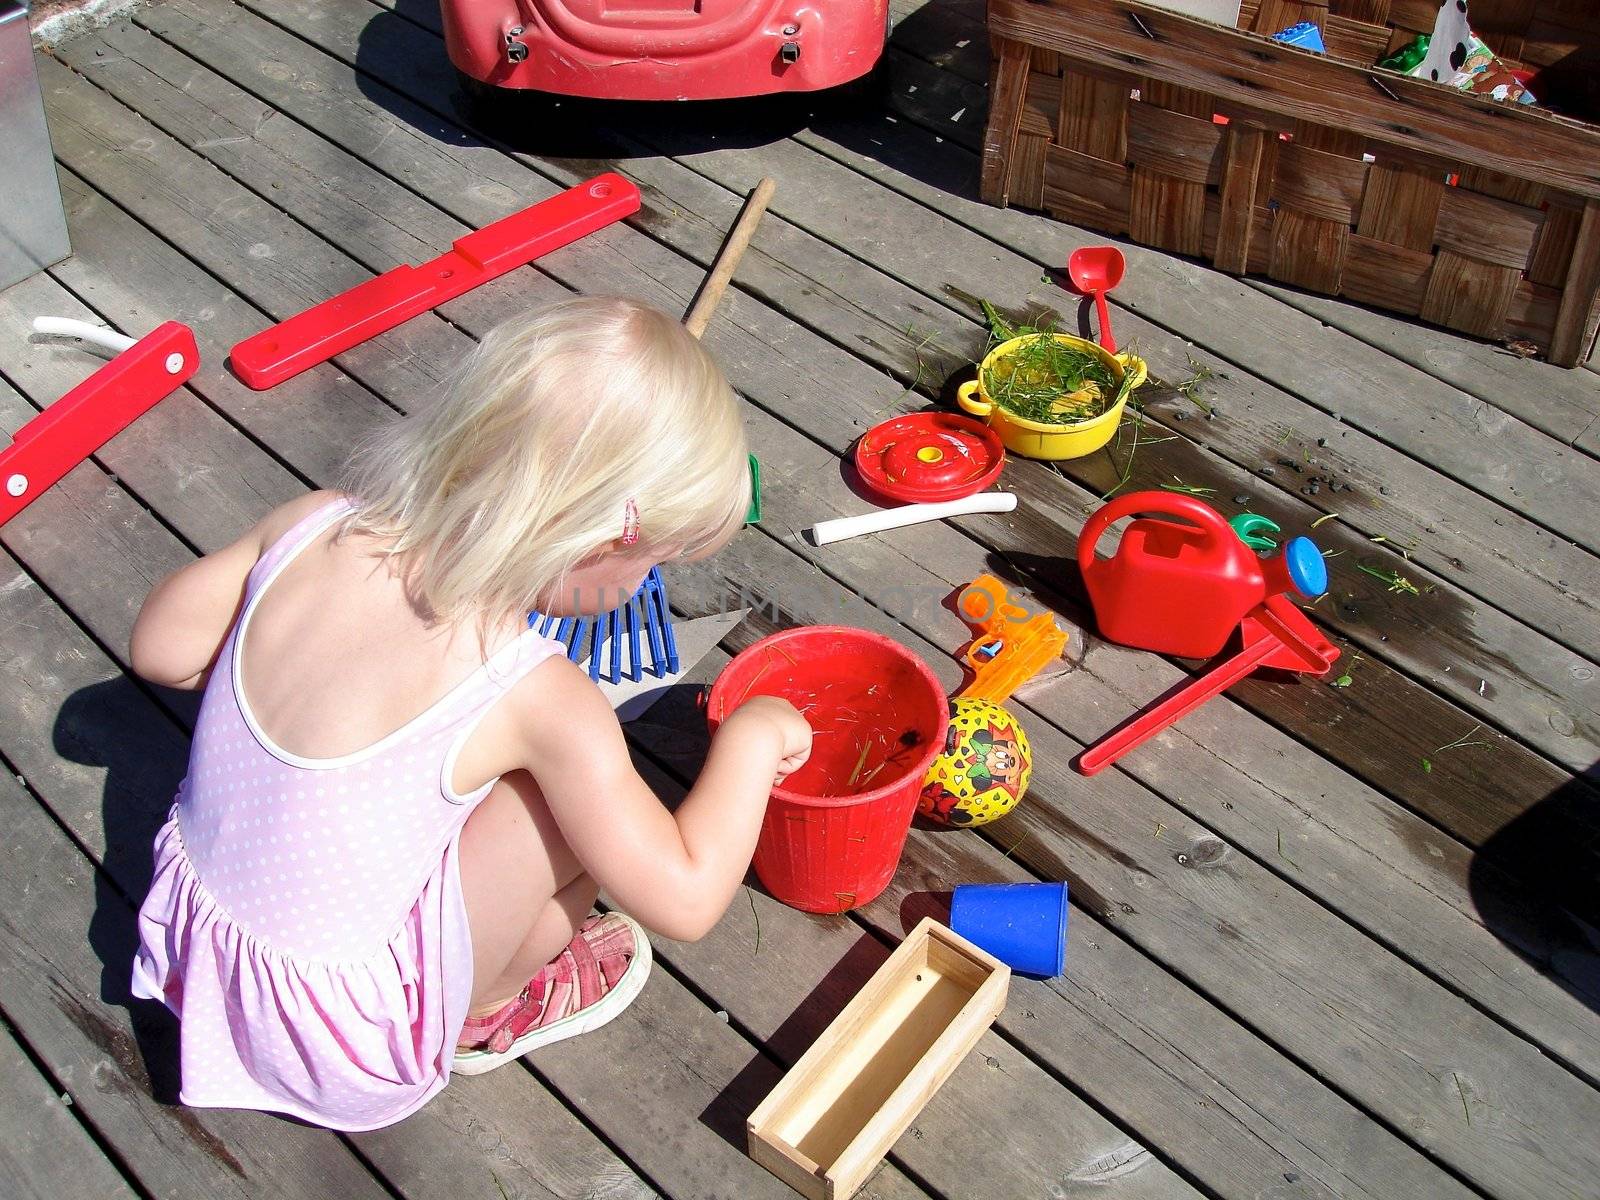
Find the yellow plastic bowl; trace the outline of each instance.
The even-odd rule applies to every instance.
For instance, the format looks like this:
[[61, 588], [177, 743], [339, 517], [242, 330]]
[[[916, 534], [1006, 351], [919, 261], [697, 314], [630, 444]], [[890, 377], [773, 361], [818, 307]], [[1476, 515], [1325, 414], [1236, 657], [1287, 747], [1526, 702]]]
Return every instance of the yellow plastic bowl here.
[[978, 377], [959, 386], [957, 400], [963, 410], [989, 423], [1009, 450], [1026, 457], [1054, 461], [1081, 457], [1105, 447], [1116, 431], [1128, 398], [1146, 379], [1148, 370], [1143, 360], [1128, 353], [1113, 355], [1094, 342], [1066, 334], [1052, 334], [1063, 345], [1092, 353], [1106, 364], [1119, 384], [1116, 401], [1105, 413], [1089, 420], [1067, 424], [1034, 422], [1007, 411], [989, 397], [982, 381], [997, 361], [1016, 351], [1031, 338], [1045, 335], [1031, 334], [1005, 341], [991, 350], [980, 365]]

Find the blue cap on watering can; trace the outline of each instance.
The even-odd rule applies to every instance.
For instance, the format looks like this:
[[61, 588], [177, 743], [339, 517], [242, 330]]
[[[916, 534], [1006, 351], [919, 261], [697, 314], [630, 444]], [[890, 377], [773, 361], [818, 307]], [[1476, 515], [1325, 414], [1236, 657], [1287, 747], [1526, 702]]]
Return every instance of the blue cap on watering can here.
[[1289, 578], [1296, 590], [1309, 599], [1324, 594], [1328, 587], [1329, 575], [1324, 555], [1311, 539], [1299, 535], [1288, 542], [1284, 550], [1284, 558]]

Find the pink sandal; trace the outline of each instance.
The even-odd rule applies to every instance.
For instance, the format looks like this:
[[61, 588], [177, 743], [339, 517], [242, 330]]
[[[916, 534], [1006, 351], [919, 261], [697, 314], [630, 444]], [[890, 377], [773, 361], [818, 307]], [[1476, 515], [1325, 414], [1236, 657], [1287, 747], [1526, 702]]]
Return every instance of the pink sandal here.
[[518, 996], [487, 1017], [468, 1018], [460, 1034], [453, 1064], [453, 1072], [466, 1075], [481, 1074], [545, 1045], [595, 1029], [614, 1019], [637, 997], [649, 973], [653, 956], [644, 929], [626, 915], [615, 912], [589, 918], [566, 948], [534, 977]]

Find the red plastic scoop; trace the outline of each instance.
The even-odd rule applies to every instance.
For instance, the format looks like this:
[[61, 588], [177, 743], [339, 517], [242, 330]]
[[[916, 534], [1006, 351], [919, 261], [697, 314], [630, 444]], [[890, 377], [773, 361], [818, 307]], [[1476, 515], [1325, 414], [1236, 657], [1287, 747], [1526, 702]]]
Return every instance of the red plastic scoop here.
[[893, 418], [869, 429], [857, 444], [854, 461], [864, 482], [875, 492], [887, 498], [910, 503], [938, 502], [969, 496], [985, 489], [998, 477], [1004, 462], [1004, 447], [997, 434], [981, 421], [949, 413], [927, 412]]
[[1125, 271], [1125, 258], [1119, 250], [1111, 246], [1094, 246], [1075, 249], [1070, 256], [1067, 269], [1071, 282], [1080, 293], [1093, 296], [1096, 302], [1100, 343], [1107, 352], [1116, 353], [1116, 344], [1111, 331], [1106, 294], [1121, 282]]

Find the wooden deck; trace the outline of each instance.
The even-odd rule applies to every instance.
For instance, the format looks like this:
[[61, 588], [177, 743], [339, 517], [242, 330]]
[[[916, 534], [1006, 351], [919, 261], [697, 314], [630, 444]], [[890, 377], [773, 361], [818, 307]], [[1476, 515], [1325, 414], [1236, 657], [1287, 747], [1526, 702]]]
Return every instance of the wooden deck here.
[[[39, 58], [76, 255], [0, 296], [0, 418], [11, 431], [90, 372], [83, 350], [26, 341], [33, 314], [88, 317], [140, 335], [168, 317], [193, 325], [205, 358], [196, 377], [1, 531], [0, 840], [0, 1172], [10, 1196], [317, 1197], [766, 1197], [792, 1194], [743, 1155], [743, 1118], [922, 913], [957, 881], [1068, 878], [1075, 906], [1067, 975], [1013, 983], [1009, 1007], [862, 1195], [1027, 1200], [1036, 1197], [1593, 1197], [1600, 1193], [1600, 973], [1595, 766], [1600, 757], [1600, 380], [1593, 367], [1565, 372], [1449, 334], [1132, 247], [1113, 323], [1169, 382], [1211, 369], [1201, 403], [1152, 387], [1139, 444], [1055, 469], [1019, 460], [1005, 468], [1019, 511], [813, 549], [796, 531], [860, 508], [836, 463], [867, 424], [934, 399], [982, 347], [974, 295], [1012, 311], [1067, 303], [1055, 277], [1069, 250], [1096, 235], [974, 201], [988, 56], [980, 0], [898, 1], [891, 107], [796, 128], [575, 117], [555, 155], [513, 152], [462, 128], [429, 0], [163, 0]], [[399, 1127], [347, 1137], [256, 1114], [175, 1107], [172, 1022], [127, 996], [133, 906], [148, 883], [150, 842], [184, 768], [195, 699], [145, 687], [126, 671], [129, 625], [152, 582], [195, 555], [224, 545], [271, 506], [330, 480], [355, 436], [426, 398], [473, 338], [521, 307], [576, 290], [624, 293], [682, 310], [748, 189], [765, 173], [779, 180], [774, 204], [707, 339], [743, 394], [766, 484], [766, 520], [715, 560], [672, 573], [674, 605], [693, 616], [748, 588], [777, 602], [735, 631], [729, 652], [781, 624], [845, 619], [886, 631], [918, 651], [952, 688], [966, 629], [940, 601], [985, 568], [1036, 590], [1072, 630], [1073, 671], [1018, 697], [1037, 760], [1031, 795], [1008, 819], [977, 832], [915, 832], [888, 894], [845, 917], [806, 917], [751, 889], [701, 944], [657, 943], [658, 968], [640, 1000], [612, 1026], [485, 1077], [460, 1080]], [[1068, 768], [1077, 749], [1181, 677], [1179, 665], [1097, 640], [1067, 561], [1080, 523], [1107, 489], [1181, 482], [1302, 531], [1317, 519], [1336, 585], [1312, 613], [1345, 650], [1346, 687], [1251, 680], [1091, 782]], [[378, 271], [434, 256], [462, 233], [611, 166], [639, 181], [640, 215], [266, 393], [249, 392], [222, 365], [234, 341]], [[631, 728], [642, 766], [670, 798], [705, 749], [700, 714], [675, 696]]]

